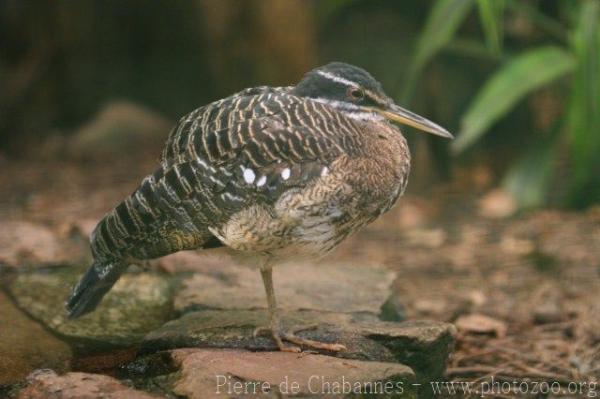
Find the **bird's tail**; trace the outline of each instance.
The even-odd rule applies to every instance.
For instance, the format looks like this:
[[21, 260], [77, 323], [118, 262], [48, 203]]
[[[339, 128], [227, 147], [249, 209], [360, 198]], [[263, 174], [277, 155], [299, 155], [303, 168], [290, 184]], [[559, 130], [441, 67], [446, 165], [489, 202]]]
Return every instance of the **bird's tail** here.
[[66, 303], [66, 308], [68, 312], [68, 317], [72, 319], [79, 317], [94, 310], [98, 305], [104, 296], [112, 287], [126, 268], [126, 264], [121, 260], [95, 260], [74, 288]]

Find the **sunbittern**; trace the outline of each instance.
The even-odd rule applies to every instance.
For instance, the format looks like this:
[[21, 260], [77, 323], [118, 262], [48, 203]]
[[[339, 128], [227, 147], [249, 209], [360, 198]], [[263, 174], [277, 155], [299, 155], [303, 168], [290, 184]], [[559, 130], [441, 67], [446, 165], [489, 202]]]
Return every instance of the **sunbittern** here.
[[390, 209], [405, 189], [410, 168], [410, 154], [405, 138], [391, 122], [398, 122], [447, 138], [453, 137], [448, 131], [428, 120], [396, 105], [372, 76], [361, 68], [337, 62], [309, 71], [296, 86], [250, 88], [200, 108], [183, 117], [169, 135], [158, 170], [144, 179], [138, 189], [104, 217], [97, 225], [90, 239], [94, 262], [76, 286], [66, 304], [70, 317], [75, 318], [93, 310], [130, 264], [140, 260], [155, 258], [183, 250], [206, 249], [225, 246], [237, 253], [255, 259], [260, 269], [267, 296], [271, 333], [281, 351], [300, 351], [298, 346], [283, 344], [284, 340], [296, 345], [328, 350], [342, 350], [344, 346], [306, 340], [281, 329], [272, 281], [272, 265], [290, 257], [322, 255], [330, 251], [346, 237]]

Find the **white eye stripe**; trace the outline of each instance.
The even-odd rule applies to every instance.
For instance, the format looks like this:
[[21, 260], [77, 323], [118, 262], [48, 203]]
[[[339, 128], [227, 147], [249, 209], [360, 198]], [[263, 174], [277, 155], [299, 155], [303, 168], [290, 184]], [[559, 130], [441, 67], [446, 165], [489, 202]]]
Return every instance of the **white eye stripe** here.
[[356, 88], [359, 88], [357, 84], [351, 81], [341, 77], [335, 75], [328, 72], [322, 71], [318, 70], [320, 71], [316, 71], [317, 73], [318, 74], [332, 81]]
[[360, 108], [355, 104], [349, 102], [333, 100], [325, 98], [320, 97], [312, 99], [315, 100], [313, 101], [336, 107], [352, 110], [359, 110]]
[[373, 99], [378, 103], [382, 105], [386, 103], [385, 99], [381, 97], [377, 94], [370, 90], [364, 90], [356, 83], [339, 76], [333, 74], [328, 72], [322, 71], [315, 71], [320, 75], [328, 79], [341, 84], [352, 87], [356, 89], [363, 90], [365, 95]]

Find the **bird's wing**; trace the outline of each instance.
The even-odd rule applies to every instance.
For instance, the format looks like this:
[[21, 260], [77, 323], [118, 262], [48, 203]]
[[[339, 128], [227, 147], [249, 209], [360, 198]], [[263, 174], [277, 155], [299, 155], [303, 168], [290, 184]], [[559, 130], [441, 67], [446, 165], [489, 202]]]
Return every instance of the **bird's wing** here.
[[182, 250], [212, 245], [210, 229], [227, 223], [234, 214], [255, 205], [272, 205], [288, 190], [306, 187], [311, 181], [327, 173], [329, 165], [343, 155], [352, 155], [360, 150], [359, 129], [355, 122], [327, 105], [288, 94], [285, 89], [249, 89], [195, 111], [183, 118], [171, 133], [157, 171], [145, 179], [136, 191], [106, 217], [97, 227], [97, 252], [105, 253], [124, 252], [138, 258], [151, 258]]
[[171, 182], [177, 187], [181, 176], [188, 180], [195, 174], [197, 178], [189, 182], [191, 187], [198, 178], [205, 181], [206, 190], [215, 196], [216, 207], [238, 209], [251, 197], [256, 196], [274, 200], [287, 188], [305, 185], [310, 179], [318, 177], [335, 159], [344, 154], [353, 155], [360, 151], [360, 130], [354, 121], [327, 105], [316, 101], [291, 95], [286, 88], [258, 88], [247, 90], [199, 109], [182, 118], [171, 134], [162, 156], [163, 171], [172, 174]]
[[332, 150], [351, 152], [356, 149], [357, 143], [352, 141], [359, 133], [354, 121], [326, 105], [307, 98], [291, 95], [288, 88], [259, 87], [246, 90], [198, 109], [183, 117], [172, 131], [167, 141], [161, 159], [163, 164], [176, 163], [183, 159], [201, 158], [214, 166], [226, 164], [237, 159], [241, 155], [249, 159], [256, 168], [275, 161], [290, 160], [298, 162], [330, 156]]

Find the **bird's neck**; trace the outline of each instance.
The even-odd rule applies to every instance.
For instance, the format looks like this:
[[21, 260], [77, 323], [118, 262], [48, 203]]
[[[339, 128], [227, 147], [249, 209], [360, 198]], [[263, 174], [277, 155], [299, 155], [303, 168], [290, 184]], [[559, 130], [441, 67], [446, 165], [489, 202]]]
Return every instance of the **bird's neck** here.
[[410, 170], [410, 164], [411, 158], [408, 144], [405, 138], [397, 127], [386, 121], [376, 123], [362, 122], [364, 129], [364, 150], [366, 156], [371, 156], [381, 164], [382, 168], [389, 175], [385, 177], [391, 181], [402, 181], [402, 185], [405, 186]]

